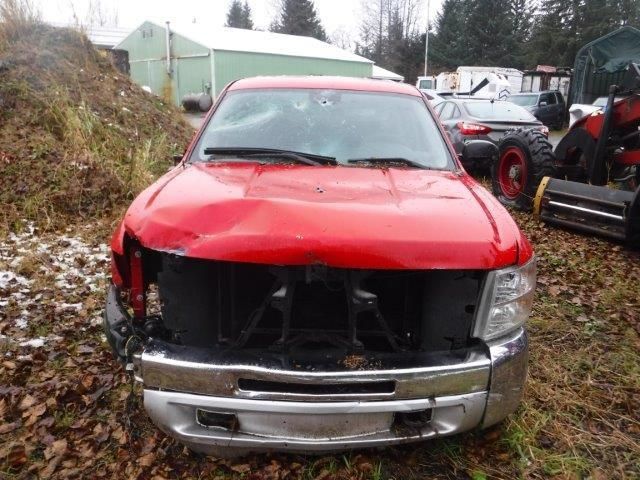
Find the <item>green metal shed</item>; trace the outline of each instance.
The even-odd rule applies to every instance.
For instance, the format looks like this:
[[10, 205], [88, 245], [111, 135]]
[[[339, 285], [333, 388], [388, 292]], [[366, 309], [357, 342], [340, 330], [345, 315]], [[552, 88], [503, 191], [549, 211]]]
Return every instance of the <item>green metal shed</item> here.
[[331, 75], [361, 77], [372, 77], [372, 61], [314, 38], [232, 28], [211, 27], [201, 24], [167, 24], [163, 26], [150, 21], [145, 21], [114, 48], [128, 51], [131, 77], [138, 84], [149, 87], [153, 92], [178, 104], [186, 94], [206, 92], [216, 97], [228, 83], [240, 78], [264, 75]]

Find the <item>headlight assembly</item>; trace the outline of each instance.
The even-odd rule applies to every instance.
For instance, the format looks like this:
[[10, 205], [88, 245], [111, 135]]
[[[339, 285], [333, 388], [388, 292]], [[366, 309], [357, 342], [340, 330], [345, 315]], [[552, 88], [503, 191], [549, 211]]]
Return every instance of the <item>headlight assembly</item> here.
[[473, 336], [485, 340], [490, 340], [501, 336], [522, 326], [531, 313], [532, 304], [536, 281], [536, 266], [535, 257], [524, 265], [490, 272], [487, 277], [475, 326]]

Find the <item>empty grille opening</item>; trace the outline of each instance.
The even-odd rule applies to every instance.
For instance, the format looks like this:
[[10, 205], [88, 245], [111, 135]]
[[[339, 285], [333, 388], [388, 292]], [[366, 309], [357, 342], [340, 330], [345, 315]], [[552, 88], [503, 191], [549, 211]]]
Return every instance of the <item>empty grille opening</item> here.
[[313, 384], [291, 383], [267, 381], [242, 378], [238, 380], [238, 385], [241, 390], [257, 392], [298, 394], [321, 395], [369, 394], [392, 394], [395, 390], [395, 382], [391, 381], [373, 382], [361, 382], [326, 384]]
[[360, 354], [365, 352], [406, 352], [462, 351], [473, 343], [470, 334], [485, 271], [410, 270], [362, 270], [333, 268], [320, 265], [298, 266], [278, 266], [204, 260], [154, 252], [153, 271], [148, 278], [157, 281], [163, 323], [170, 341], [178, 344], [208, 348], [267, 349], [283, 352], [304, 352], [321, 350]]
[[196, 420], [198, 424], [210, 428], [217, 428], [234, 431], [237, 430], [238, 424], [238, 420], [236, 415], [232, 413], [209, 411], [208, 410], [196, 409]]

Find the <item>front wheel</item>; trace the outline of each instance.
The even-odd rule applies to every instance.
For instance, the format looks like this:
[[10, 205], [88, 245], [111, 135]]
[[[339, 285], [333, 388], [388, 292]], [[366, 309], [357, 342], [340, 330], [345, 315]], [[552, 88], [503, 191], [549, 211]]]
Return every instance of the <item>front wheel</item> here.
[[543, 177], [554, 175], [554, 157], [551, 145], [546, 137], [538, 130], [520, 128], [510, 132], [501, 139], [499, 145], [499, 159], [492, 166], [491, 172], [493, 193], [503, 204], [527, 211], [531, 211], [535, 193]]

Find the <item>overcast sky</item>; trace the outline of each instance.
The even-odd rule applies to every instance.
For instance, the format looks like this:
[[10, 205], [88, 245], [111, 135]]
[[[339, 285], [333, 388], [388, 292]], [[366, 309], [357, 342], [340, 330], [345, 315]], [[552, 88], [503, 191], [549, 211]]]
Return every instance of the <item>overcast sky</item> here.
[[[82, 22], [86, 22], [87, 12], [93, 6], [99, 5], [109, 18], [117, 17], [118, 26], [134, 28], [146, 19], [162, 22], [167, 21], [191, 22], [195, 18], [200, 23], [210, 22], [216, 26], [223, 26], [230, 0], [35, 0], [41, 11], [45, 21], [60, 22], [72, 21], [74, 9]], [[315, 0], [315, 4], [326, 31], [331, 36], [337, 31], [346, 31], [352, 40], [356, 40], [358, 35], [359, 19], [363, 0]], [[255, 25], [259, 28], [266, 29], [276, 13], [275, 0], [249, 0]], [[430, 0], [432, 20], [439, 8], [442, 0]], [[426, 26], [427, 0], [423, 0], [423, 17], [422, 26]]]

